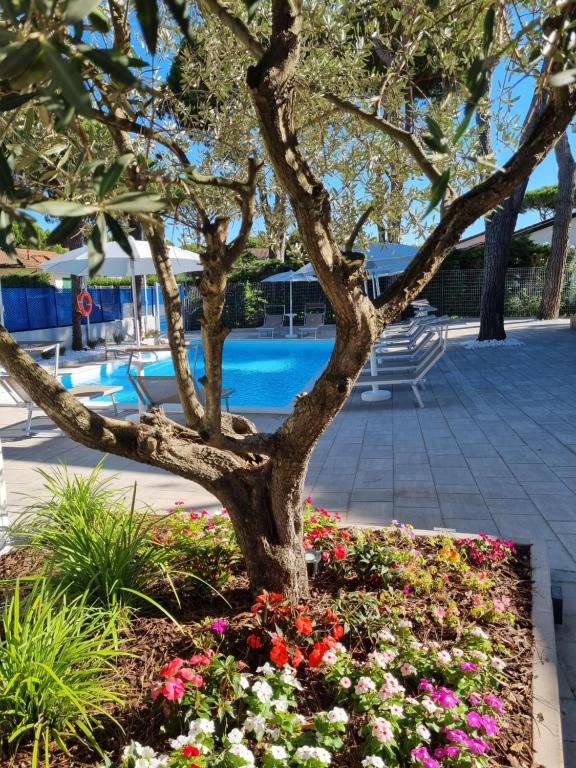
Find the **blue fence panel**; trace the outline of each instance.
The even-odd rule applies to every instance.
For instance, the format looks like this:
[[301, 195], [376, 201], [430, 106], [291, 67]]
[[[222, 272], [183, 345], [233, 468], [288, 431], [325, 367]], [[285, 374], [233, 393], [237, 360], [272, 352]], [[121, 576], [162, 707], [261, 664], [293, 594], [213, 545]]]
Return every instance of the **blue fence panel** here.
[[58, 321], [56, 309], [55, 292], [54, 288], [50, 287], [44, 287], [42, 288], [29, 288], [25, 289], [25, 294], [28, 310], [29, 321], [31, 330], [57, 327]]
[[54, 289], [57, 320], [57, 324], [59, 327], [71, 325], [72, 321], [72, 308], [71, 304], [72, 298], [72, 293], [71, 289]]
[[27, 305], [24, 293], [25, 289], [9, 287], [6, 288], [2, 287], [2, 297], [4, 309], [4, 322], [7, 329], [12, 332], [26, 330], [30, 328]]
[[118, 288], [114, 287], [102, 287], [100, 290], [100, 295], [102, 315], [103, 321], [113, 321], [121, 317], [122, 313]]
[[103, 315], [101, 303], [101, 289], [92, 287], [88, 289], [88, 291], [92, 298], [92, 310], [90, 316], [90, 322], [94, 324], [102, 322], [103, 318]]

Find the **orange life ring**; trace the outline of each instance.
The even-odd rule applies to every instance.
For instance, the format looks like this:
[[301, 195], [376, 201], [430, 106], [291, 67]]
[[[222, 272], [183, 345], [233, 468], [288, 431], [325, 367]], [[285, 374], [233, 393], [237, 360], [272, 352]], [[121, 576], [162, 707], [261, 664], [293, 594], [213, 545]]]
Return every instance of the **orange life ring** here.
[[86, 290], [82, 290], [77, 296], [77, 307], [80, 314], [85, 317], [89, 316], [92, 313], [93, 303], [91, 295]]

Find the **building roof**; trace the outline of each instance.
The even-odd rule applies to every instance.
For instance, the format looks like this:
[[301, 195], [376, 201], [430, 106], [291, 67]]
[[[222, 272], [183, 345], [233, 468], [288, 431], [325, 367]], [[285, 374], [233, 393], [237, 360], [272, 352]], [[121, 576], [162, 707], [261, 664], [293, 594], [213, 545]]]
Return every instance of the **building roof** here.
[[[521, 235], [529, 235], [552, 226], [554, 221], [554, 217], [550, 217], [542, 221], [526, 227], [518, 229], [514, 232], [514, 236]], [[465, 250], [472, 247], [485, 244], [485, 232], [462, 239], [455, 247], [457, 250]], [[576, 210], [572, 215], [572, 219], [576, 218]]]
[[0, 250], [0, 270], [6, 270], [25, 269], [34, 270], [39, 269], [40, 265], [59, 255], [58, 253], [50, 251], [21, 248], [16, 248], [17, 257], [12, 259], [6, 252]]
[[273, 249], [269, 246], [265, 247], [255, 247], [247, 248], [245, 252], [248, 252], [260, 260], [276, 259], [276, 255]]

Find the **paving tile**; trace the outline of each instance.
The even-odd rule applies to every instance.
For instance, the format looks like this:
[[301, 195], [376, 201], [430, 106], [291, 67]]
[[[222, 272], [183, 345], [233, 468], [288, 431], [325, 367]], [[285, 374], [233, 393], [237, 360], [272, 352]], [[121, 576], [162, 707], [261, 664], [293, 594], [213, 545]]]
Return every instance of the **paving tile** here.
[[472, 518], [464, 517], [455, 517], [447, 520], [447, 527], [453, 528], [460, 533], [486, 533], [493, 536], [498, 536], [499, 532], [496, 523], [490, 518], [480, 519], [476, 517]]
[[370, 502], [375, 501], [393, 501], [393, 491], [390, 489], [355, 489], [353, 488], [351, 492], [351, 501], [358, 502], [366, 501]]
[[492, 499], [490, 498], [485, 501], [491, 513], [497, 513], [509, 515], [536, 515], [540, 512], [530, 499], [526, 498], [520, 499]]
[[545, 482], [558, 483], [558, 478], [550, 468], [544, 464], [524, 463], [518, 464], [509, 462], [508, 466], [515, 477], [526, 487], [526, 483]]
[[484, 499], [480, 493], [459, 493], [451, 494], [443, 493], [439, 495], [440, 508], [445, 519], [449, 520], [452, 518], [475, 518], [490, 519], [491, 515]]
[[568, 521], [576, 521], [576, 495], [568, 496], [559, 496], [551, 494], [539, 495], [541, 494], [531, 494], [530, 498], [547, 520]]
[[540, 514], [532, 515], [511, 515], [507, 513], [493, 513], [493, 517], [499, 528], [501, 535], [505, 538], [510, 538], [522, 542], [531, 543], [543, 539], [556, 540], [556, 535]]
[[556, 481], [546, 482], [530, 482], [522, 481], [521, 484], [530, 495], [540, 494], [561, 495], [568, 497], [575, 496], [571, 489], [566, 486], [561, 480], [557, 479]]
[[510, 470], [506, 464], [502, 459], [497, 457], [489, 458], [479, 458], [471, 457], [467, 460], [471, 471], [474, 477], [503, 477], [508, 478], [512, 477]]
[[467, 466], [465, 457], [459, 453], [448, 454], [440, 453], [430, 453], [429, 458], [430, 466], [434, 468], [466, 468]]
[[438, 508], [420, 507], [402, 507], [396, 504], [394, 506], [394, 518], [401, 522], [411, 524], [416, 528], [432, 530], [436, 527], [443, 527], [444, 525], [440, 512]]
[[526, 492], [516, 480], [512, 479], [497, 477], [483, 477], [475, 479], [480, 491], [486, 499], [491, 498], [513, 498], [515, 499], [526, 498]]
[[362, 502], [356, 501], [350, 503], [345, 518], [348, 523], [371, 525], [389, 525], [394, 517], [393, 506], [393, 502]]
[[392, 470], [387, 470], [371, 472], [364, 470], [358, 472], [351, 486], [355, 489], [369, 489], [380, 488], [384, 489], [393, 487], [394, 479], [394, 474]]

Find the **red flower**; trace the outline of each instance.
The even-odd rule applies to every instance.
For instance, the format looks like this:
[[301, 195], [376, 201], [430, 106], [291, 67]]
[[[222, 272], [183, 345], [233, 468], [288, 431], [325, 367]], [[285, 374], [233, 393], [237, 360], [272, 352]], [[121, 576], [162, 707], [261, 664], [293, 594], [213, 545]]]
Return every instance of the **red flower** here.
[[342, 638], [345, 633], [344, 627], [340, 624], [336, 624], [332, 629], [332, 633], [333, 637], [337, 640], [341, 638]]
[[203, 687], [204, 683], [204, 679], [202, 675], [199, 674], [188, 668], [185, 668], [180, 671], [180, 677], [185, 680], [189, 682], [193, 685], [199, 688]]
[[198, 756], [202, 753], [198, 747], [190, 745], [185, 745], [182, 750], [184, 756], [189, 757], [193, 757]]
[[262, 648], [263, 644], [262, 640], [258, 635], [254, 634], [250, 634], [247, 638], [247, 643], [250, 648], [257, 649]]
[[178, 678], [172, 677], [166, 680], [160, 692], [168, 701], [178, 701], [182, 699], [185, 693], [185, 684]]
[[298, 616], [295, 621], [295, 627], [298, 632], [304, 635], [310, 635], [313, 630], [312, 623], [309, 617], [305, 616]]
[[197, 666], [206, 665], [210, 663], [210, 657], [206, 654], [197, 654], [190, 657], [189, 664], [193, 666]]
[[289, 661], [289, 657], [287, 647], [284, 643], [280, 643], [273, 645], [273, 646], [270, 652], [270, 660], [274, 663], [279, 667], [285, 666]]
[[293, 653], [291, 661], [294, 668], [297, 668], [305, 659], [305, 658], [302, 652], [299, 648], [297, 648]]
[[164, 666], [160, 671], [160, 677], [172, 677], [177, 674], [180, 669], [184, 664], [184, 660], [180, 658], [175, 658]]
[[281, 594], [272, 592], [271, 594], [270, 592], [270, 598], [271, 600], [280, 601], [284, 600], [284, 596]]
[[329, 607], [326, 611], [325, 616], [324, 614], [323, 622], [326, 624], [330, 624], [338, 621], [338, 617], [336, 613], [334, 612], [332, 608]]
[[339, 544], [334, 547], [333, 552], [335, 558], [340, 560], [346, 558], [347, 554], [347, 550], [345, 545], [341, 544]]
[[328, 645], [323, 642], [318, 642], [314, 644], [313, 650], [309, 656], [308, 661], [311, 668], [318, 667], [321, 662], [324, 655], [328, 649]]
[[351, 539], [351, 535], [349, 531], [345, 530], [340, 530], [339, 532], [341, 537], [346, 540], [350, 540]]

